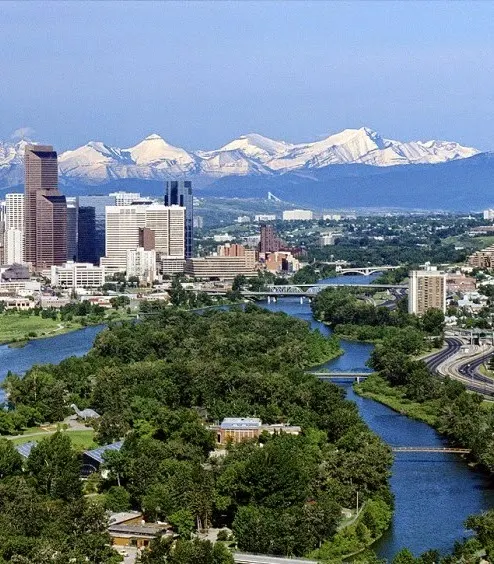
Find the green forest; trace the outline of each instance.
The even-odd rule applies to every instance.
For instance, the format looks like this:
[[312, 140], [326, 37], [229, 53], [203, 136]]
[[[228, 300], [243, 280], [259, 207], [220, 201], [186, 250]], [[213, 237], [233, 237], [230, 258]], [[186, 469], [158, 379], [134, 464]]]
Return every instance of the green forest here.
[[[52, 520], [46, 515], [41, 528], [12, 527], [0, 530], [0, 556], [9, 561], [13, 556], [32, 558], [46, 543], [63, 553], [78, 526], [79, 518], [62, 510], [74, 494], [83, 513], [101, 511], [101, 506], [111, 510], [139, 509], [150, 519], [168, 520], [185, 543], [195, 528], [230, 526], [239, 550], [284, 555], [314, 555], [331, 561], [365, 546], [388, 526], [393, 504], [387, 481], [392, 460], [390, 449], [364, 425], [354, 404], [345, 400], [342, 389], [316, 379], [305, 370], [340, 354], [338, 341], [311, 330], [306, 322], [251, 306], [226, 311], [209, 310], [201, 315], [169, 308], [135, 325], [125, 321], [102, 332], [88, 356], [64, 360], [60, 365], [35, 366], [22, 377], [10, 373], [4, 385], [10, 399], [6, 418], [20, 413], [31, 422], [58, 421], [68, 414], [70, 403], [95, 409], [102, 415], [95, 425], [97, 441], [102, 444], [125, 438], [123, 450], [105, 454], [108, 477], [97, 484], [97, 507], [78, 497], [78, 489], [67, 486], [65, 472], [74, 465], [60, 464], [59, 455], [71, 460], [77, 456], [66, 446], [67, 437], [59, 434], [39, 443], [21, 471], [18, 458], [13, 472], [8, 466], [0, 479], [0, 504], [4, 517], [14, 523], [18, 495], [34, 495], [41, 505], [54, 503], [62, 509], [57, 534], [46, 524]], [[233, 416], [255, 416], [267, 423], [286, 423], [302, 426], [301, 435], [262, 435], [259, 440], [228, 446], [225, 456], [210, 457], [216, 438], [206, 425]], [[347, 528], [342, 528], [342, 508], [354, 508], [358, 494], [362, 518]], [[171, 547], [156, 545], [143, 556], [143, 562], [166, 562]], [[85, 545], [77, 549], [91, 562], [109, 562], [101, 551], [92, 553]], [[39, 450], [58, 479], [45, 476]], [[98, 543], [103, 537], [101, 512], [96, 516]], [[193, 545], [182, 545], [185, 552], [195, 549]]]

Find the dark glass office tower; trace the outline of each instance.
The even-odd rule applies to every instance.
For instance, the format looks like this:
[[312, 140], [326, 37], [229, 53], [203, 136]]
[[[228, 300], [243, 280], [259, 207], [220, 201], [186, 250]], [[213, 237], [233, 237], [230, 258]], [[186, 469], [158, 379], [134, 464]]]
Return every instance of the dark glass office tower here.
[[72, 261], [77, 261], [78, 231], [78, 197], [66, 197], [67, 209], [67, 260]]
[[96, 234], [95, 207], [79, 207], [78, 226], [77, 257], [79, 262], [85, 262], [94, 264], [98, 264], [99, 259], [97, 255], [95, 244]]
[[186, 208], [185, 215], [185, 258], [191, 258], [193, 255], [193, 206], [192, 181], [166, 181], [164, 202], [166, 206], [177, 205], [182, 206]]
[[[91, 196], [79, 196], [79, 207], [90, 207], [94, 208], [95, 233], [93, 241], [91, 245], [93, 249], [85, 251], [86, 255], [89, 253], [94, 257], [93, 260], [86, 261], [94, 264], [98, 264], [101, 257], [105, 256], [105, 235], [106, 215], [105, 211], [106, 206], [113, 206], [117, 204], [114, 196], [95, 195]], [[80, 257], [79, 261], [83, 261]]]

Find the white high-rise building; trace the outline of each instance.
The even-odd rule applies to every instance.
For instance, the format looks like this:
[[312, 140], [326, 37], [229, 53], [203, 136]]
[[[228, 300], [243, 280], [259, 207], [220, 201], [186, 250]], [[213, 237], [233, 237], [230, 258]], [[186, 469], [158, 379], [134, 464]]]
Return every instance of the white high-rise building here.
[[184, 227], [185, 215], [185, 208], [178, 206], [166, 206], [158, 204], [150, 204], [152, 205], [112, 206], [106, 206], [106, 256], [101, 259], [101, 264], [105, 265], [109, 271], [117, 271], [124, 272], [127, 268], [127, 251], [136, 249], [143, 246], [139, 230], [146, 228], [152, 231], [154, 235], [154, 251], [161, 257], [167, 257], [179, 259], [184, 259], [185, 253]]
[[138, 249], [128, 250], [127, 253], [127, 265], [126, 267], [127, 279], [133, 276], [139, 278], [140, 281], [151, 285], [156, 276], [156, 251], [148, 251], [141, 247], [136, 248]]
[[4, 262], [7, 264], [22, 263], [24, 259], [24, 193], [11, 193], [6, 195], [5, 205], [4, 240]]
[[494, 209], [485, 209], [487, 210], [483, 210], [483, 216], [484, 220], [488, 220], [490, 221], [494, 220]]

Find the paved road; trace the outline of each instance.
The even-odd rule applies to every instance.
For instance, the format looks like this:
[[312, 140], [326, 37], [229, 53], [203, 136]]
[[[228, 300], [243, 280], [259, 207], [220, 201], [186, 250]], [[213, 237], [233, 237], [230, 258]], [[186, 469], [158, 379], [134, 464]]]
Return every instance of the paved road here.
[[457, 338], [446, 337], [445, 339], [446, 347], [439, 352], [423, 359], [426, 364], [431, 372], [436, 372], [439, 366], [445, 362], [449, 358], [457, 354], [460, 349], [462, 345], [462, 341]]
[[317, 562], [312, 560], [278, 557], [263, 555], [254, 555], [242, 553], [234, 553], [234, 561], [239, 564], [317, 564]]

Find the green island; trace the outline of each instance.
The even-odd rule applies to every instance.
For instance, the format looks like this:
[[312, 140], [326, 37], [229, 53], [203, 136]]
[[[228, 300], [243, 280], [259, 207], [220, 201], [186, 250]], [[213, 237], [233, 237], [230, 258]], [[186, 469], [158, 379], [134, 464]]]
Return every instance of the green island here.
[[[208, 552], [200, 562], [231, 563], [231, 553], [221, 541], [208, 548], [208, 541], [190, 540], [195, 528], [228, 527], [239, 550], [281, 555], [310, 556], [326, 562], [339, 562], [344, 556], [364, 549], [389, 526], [393, 503], [388, 481], [392, 459], [390, 449], [363, 423], [354, 404], [344, 399], [344, 392], [336, 386], [318, 380], [305, 371], [340, 354], [338, 341], [311, 330], [304, 321], [249, 305], [229, 311], [206, 310], [202, 315], [173, 308], [160, 309], [137, 325], [125, 321], [100, 333], [90, 353], [83, 358], [70, 358], [57, 365], [35, 366], [22, 377], [10, 373], [4, 384], [9, 399], [8, 410], [3, 412], [2, 432], [62, 421], [70, 412], [70, 404], [94, 408], [102, 416], [94, 422], [94, 442], [103, 445], [124, 438], [123, 449], [105, 454], [106, 477], [95, 476], [82, 487], [74, 469], [80, 455], [68, 432], [56, 432], [38, 442], [24, 465], [10, 440], [0, 439], [0, 559], [35, 562], [43, 546], [49, 546], [65, 562], [72, 558], [95, 562], [115, 562], [121, 557], [109, 549], [103, 510], [140, 509], [149, 520], [167, 520], [181, 539], [172, 549], [169, 542], [156, 540], [140, 557], [141, 562], [190, 562], [192, 554]], [[280, 432], [237, 444], [228, 444], [222, 455], [210, 456], [217, 450], [216, 439], [209, 425], [231, 416], [260, 418], [265, 423], [298, 425], [302, 431], [296, 435]], [[52, 506], [52, 517], [33, 527], [30, 519]], [[74, 538], [75, 533], [91, 521], [92, 533]]]

